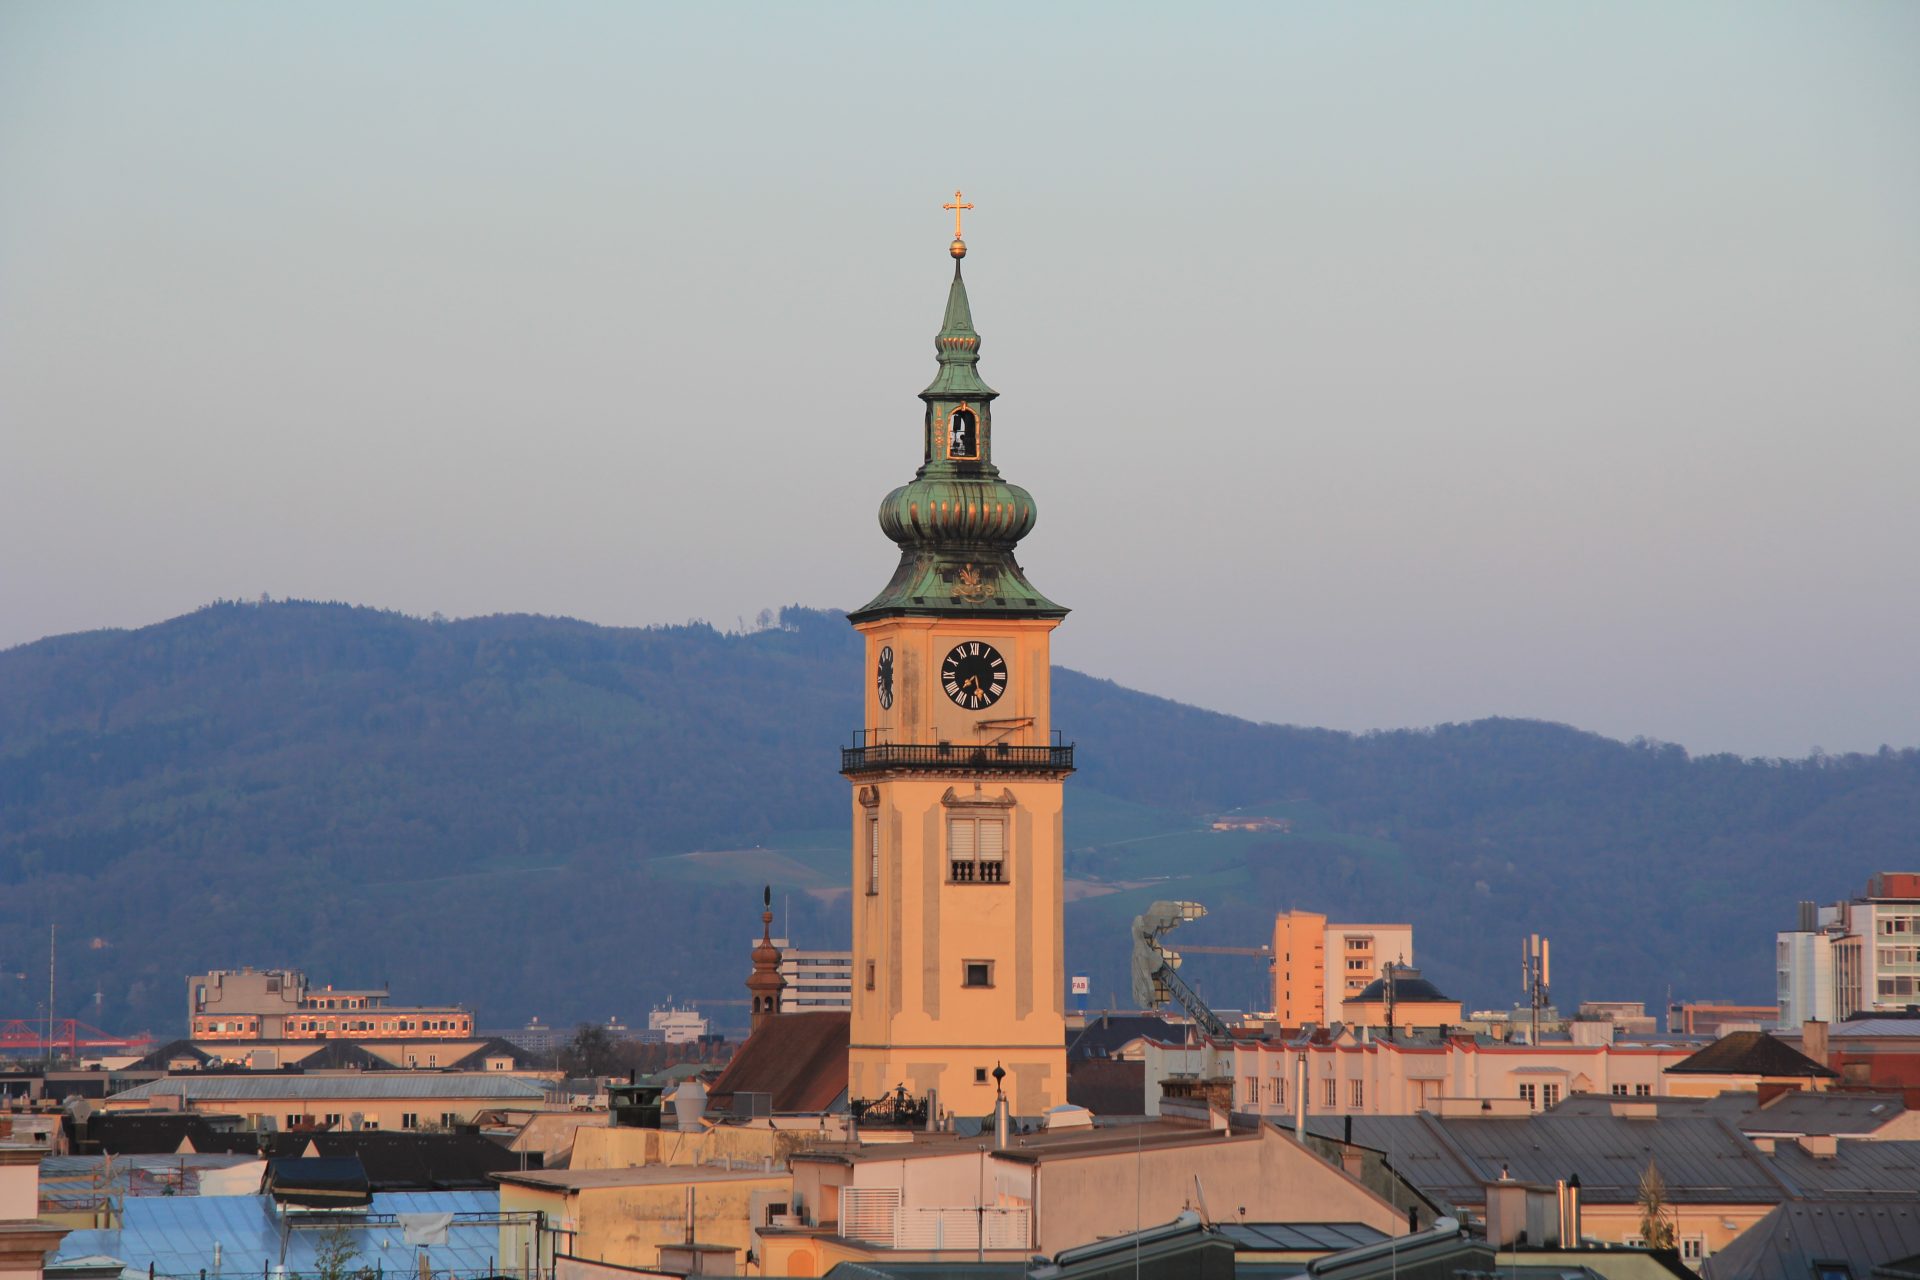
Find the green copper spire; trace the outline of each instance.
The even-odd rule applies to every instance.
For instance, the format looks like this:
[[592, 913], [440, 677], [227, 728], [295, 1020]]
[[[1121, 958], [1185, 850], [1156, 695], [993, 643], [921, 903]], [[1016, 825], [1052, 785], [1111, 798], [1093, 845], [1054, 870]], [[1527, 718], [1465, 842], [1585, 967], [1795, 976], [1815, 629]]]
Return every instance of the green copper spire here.
[[940, 330], [935, 340], [938, 372], [924, 392], [923, 461], [913, 481], [890, 492], [879, 509], [882, 530], [902, 549], [899, 563], [885, 590], [849, 617], [855, 622], [902, 614], [1061, 617], [1068, 611], [1044, 597], [1027, 580], [1013, 553], [1018, 543], [1035, 525], [1034, 499], [1022, 488], [1004, 481], [992, 461], [992, 403], [999, 395], [980, 379], [977, 368], [980, 346], [959, 261], [966, 253], [956, 214], [955, 269]]
[[960, 262], [956, 257], [954, 274], [941, 329], [935, 340], [939, 370], [934, 380], [922, 394], [922, 398], [992, 400], [997, 394], [979, 378], [977, 368], [979, 357], [980, 337], [973, 327], [969, 302]]

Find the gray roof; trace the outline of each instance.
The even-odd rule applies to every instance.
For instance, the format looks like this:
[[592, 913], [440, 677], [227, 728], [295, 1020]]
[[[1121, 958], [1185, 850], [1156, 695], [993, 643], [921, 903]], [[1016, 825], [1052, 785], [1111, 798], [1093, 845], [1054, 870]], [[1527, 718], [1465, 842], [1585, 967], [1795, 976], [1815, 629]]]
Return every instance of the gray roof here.
[[[1673, 1204], [1769, 1204], [1804, 1196], [1882, 1197], [1913, 1194], [1920, 1185], [1920, 1142], [1840, 1140], [1832, 1157], [1815, 1157], [1792, 1141], [1780, 1140], [1771, 1156], [1760, 1151], [1725, 1117], [1682, 1110], [1640, 1119], [1555, 1111], [1522, 1118], [1441, 1118], [1425, 1113], [1413, 1116], [1353, 1117], [1355, 1144], [1378, 1151], [1419, 1192], [1455, 1206], [1484, 1204], [1484, 1184], [1506, 1174], [1519, 1181], [1546, 1184], [1578, 1174], [1585, 1201], [1621, 1205], [1636, 1200], [1638, 1180], [1650, 1160], [1657, 1164]], [[1321, 1138], [1340, 1139], [1342, 1117], [1318, 1117], [1309, 1119], [1309, 1132]]]
[[1860, 1134], [1876, 1132], [1907, 1110], [1899, 1093], [1859, 1093], [1794, 1091], [1779, 1095], [1762, 1107], [1752, 1093], [1723, 1094], [1705, 1101], [1705, 1112], [1729, 1115], [1743, 1132], [1751, 1134]]
[[1844, 1039], [1920, 1038], [1920, 1021], [1912, 1018], [1872, 1018], [1834, 1024], [1828, 1029], [1829, 1040]]
[[[282, 1222], [268, 1196], [157, 1196], [127, 1198], [120, 1230], [74, 1230], [62, 1241], [52, 1263], [103, 1255], [120, 1261], [129, 1280], [144, 1280], [149, 1264], [161, 1275], [192, 1276], [204, 1268], [210, 1275], [249, 1276], [281, 1261]], [[446, 1244], [430, 1248], [433, 1270], [484, 1275], [499, 1250], [498, 1191], [375, 1194], [370, 1213], [445, 1213], [486, 1216], [485, 1221], [455, 1219]], [[393, 1226], [367, 1226], [347, 1220], [356, 1254], [353, 1265], [381, 1269], [386, 1275], [409, 1276], [419, 1270], [418, 1249], [405, 1245], [401, 1231]], [[288, 1273], [314, 1273], [323, 1231], [301, 1229], [287, 1232], [285, 1264]], [[216, 1240], [223, 1251], [218, 1269], [212, 1256]]]
[[1772, 1168], [1798, 1192], [1809, 1197], [1830, 1196], [1871, 1197], [1884, 1195], [1909, 1196], [1920, 1194], [1920, 1141], [1891, 1141], [1840, 1140], [1834, 1157], [1813, 1157], [1798, 1146], [1785, 1140], [1777, 1144]]
[[1281, 1251], [1344, 1250], [1376, 1243], [1389, 1238], [1385, 1233], [1361, 1223], [1286, 1223], [1229, 1221], [1215, 1225], [1214, 1232], [1231, 1240], [1237, 1251]]
[[1761, 1105], [1756, 1092], [1735, 1090], [1708, 1097], [1622, 1098], [1598, 1094], [1571, 1094], [1549, 1112], [1554, 1115], [1610, 1115], [1623, 1105], [1637, 1109], [1653, 1108], [1661, 1118], [1679, 1115], [1724, 1116], [1745, 1134], [1795, 1135], [1800, 1134], [1850, 1135], [1875, 1133], [1907, 1110], [1898, 1092], [1788, 1091]]
[[1782, 1204], [1707, 1260], [1702, 1274], [1710, 1280], [1803, 1280], [1812, 1275], [1814, 1262], [1846, 1263], [1854, 1277], [1866, 1280], [1874, 1266], [1897, 1260], [1920, 1251], [1920, 1193], [1911, 1192], [1898, 1200], [1867, 1202], [1851, 1200], [1795, 1200]]
[[[1483, 1204], [1485, 1183], [1498, 1179], [1503, 1171], [1518, 1181], [1549, 1184], [1578, 1174], [1584, 1200], [1597, 1203], [1633, 1203], [1637, 1198], [1638, 1181], [1650, 1160], [1657, 1163], [1673, 1203], [1778, 1203], [1789, 1191], [1756, 1149], [1723, 1118], [1688, 1116], [1636, 1119], [1605, 1116], [1545, 1114], [1522, 1118], [1440, 1118], [1424, 1113], [1413, 1116], [1354, 1117], [1354, 1142], [1377, 1151], [1420, 1192], [1456, 1206]], [[1341, 1137], [1341, 1117], [1310, 1118], [1309, 1131], [1323, 1138]]]
[[497, 1073], [396, 1072], [341, 1075], [177, 1076], [156, 1080], [112, 1095], [113, 1101], [146, 1100], [162, 1096], [179, 1096], [191, 1101], [266, 1101], [307, 1098], [412, 1099], [477, 1098], [520, 1101], [546, 1098], [546, 1090], [539, 1082]]

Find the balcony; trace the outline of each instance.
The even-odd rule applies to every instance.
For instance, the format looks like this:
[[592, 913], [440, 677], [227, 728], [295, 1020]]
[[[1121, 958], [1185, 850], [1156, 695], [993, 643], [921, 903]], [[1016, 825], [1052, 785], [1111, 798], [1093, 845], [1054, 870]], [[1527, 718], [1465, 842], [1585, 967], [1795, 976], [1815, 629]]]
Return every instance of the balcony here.
[[1013, 746], [1005, 744], [880, 744], [843, 747], [841, 773], [853, 777], [889, 772], [907, 772], [1006, 775], [1063, 775], [1074, 770], [1074, 744], [1055, 744], [1043, 746]]

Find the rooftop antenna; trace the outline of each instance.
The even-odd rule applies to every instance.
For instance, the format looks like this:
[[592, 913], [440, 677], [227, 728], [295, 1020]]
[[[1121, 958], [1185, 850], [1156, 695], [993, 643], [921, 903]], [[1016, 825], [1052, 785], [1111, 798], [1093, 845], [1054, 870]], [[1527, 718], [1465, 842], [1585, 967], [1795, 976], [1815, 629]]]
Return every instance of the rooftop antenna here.
[[49, 992], [47, 1008], [45, 1048], [47, 1056], [47, 1067], [51, 1071], [54, 1061], [53, 1028], [55, 1016], [56, 1000], [55, 973], [57, 954], [56, 942], [57, 936], [57, 922], [50, 922], [49, 939]]
[[1523, 988], [1527, 998], [1530, 1016], [1529, 1043], [1537, 1045], [1539, 1041], [1539, 1023], [1541, 1014], [1550, 1001], [1550, 959], [1549, 942], [1538, 934], [1533, 934], [1523, 941]]

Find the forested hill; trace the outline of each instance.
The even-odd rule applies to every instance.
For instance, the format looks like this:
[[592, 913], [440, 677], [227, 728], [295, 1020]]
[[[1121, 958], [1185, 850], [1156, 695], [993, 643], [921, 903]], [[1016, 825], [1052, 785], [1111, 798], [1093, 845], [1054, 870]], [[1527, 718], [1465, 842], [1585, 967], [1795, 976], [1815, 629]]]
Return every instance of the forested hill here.
[[[185, 974], [205, 967], [292, 964], [337, 984], [389, 980], [399, 1001], [464, 1001], [489, 1025], [621, 1016], [634, 1022], [665, 998], [740, 998], [761, 881], [771, 880], [797, 939], [844, 946], [848, 798], [835, 755], [856, 723], [863, 676], [857, 638], [839, 615], [789, 608], [777, 627], [739, 636], [697, 626], [635, 630], [519, 615], [436, 623], [344, 605], [219, 605], [142, 630], [66, 635], [0, 653], [0, 1018], [36, 1016], [45, 995], [47, 923], [59, 921], [61, 1014], [121, 1029], [181, 1030]], [[1875, 869], [1920, 867], [1920, 752], [1759, 762], [1614, 741], [1551, 724], [1505, 720], [1367, 735], [1253, 724], [1058, 671], [1055, 722], [1080, 748], [1081, 771], [1068, 784], [1069, 965], [1125, 999], [1126, 918], [1152, 897], [1194, 897], [1214, 910], [1191, 940], [1244, 945], [1265, 941], [1274, 909], [1298, 905], [1346, 918], [1411, 920], [1426, 974], [1473, 1006], [1509, 1003], [1516, 992], [1519, 936], [1537, 930], [1553, 938], [1558, 998], [1772, 997], [1772, 933], [1792, 921], [1794, 901], [1856, 892]], [[1253, 960], [1194, 956], [1189, 965], [1216, 1004], [1245, 1006], [1259, 981]], [[1234, 808], [1287, 819], [1287, 833], [1212, 833], [1208, 819]]]

